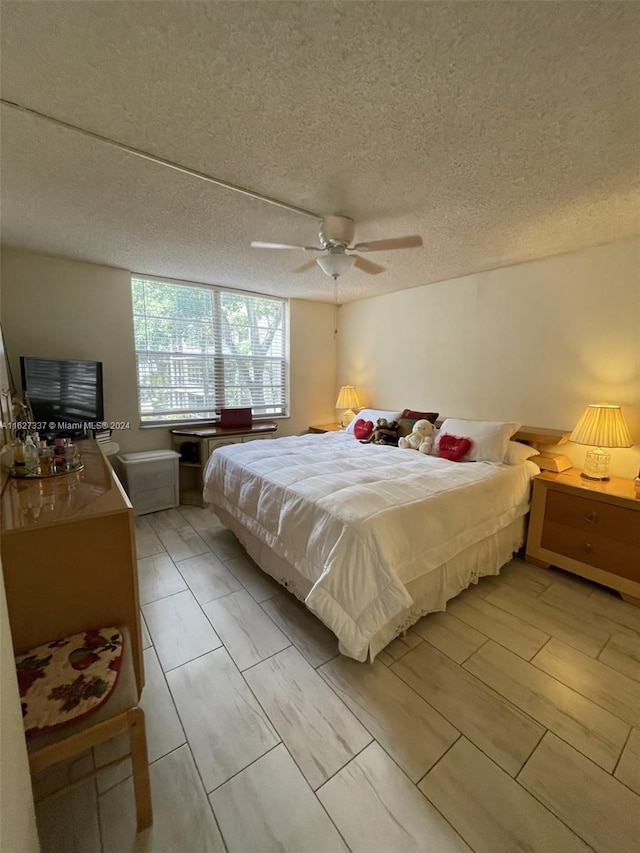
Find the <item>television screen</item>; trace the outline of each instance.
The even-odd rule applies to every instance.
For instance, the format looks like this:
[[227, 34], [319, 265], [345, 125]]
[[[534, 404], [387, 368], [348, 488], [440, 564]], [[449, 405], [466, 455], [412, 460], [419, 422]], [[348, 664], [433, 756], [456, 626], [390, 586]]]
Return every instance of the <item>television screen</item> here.
[[68, 360], [20, 356], [23, 391], [28, 395], [35, 421], [40, 424], [40, 431], [78, 433], [94, 427], [94, 423], [104, 420], [103, 406], [102, 363], [94, 361]]

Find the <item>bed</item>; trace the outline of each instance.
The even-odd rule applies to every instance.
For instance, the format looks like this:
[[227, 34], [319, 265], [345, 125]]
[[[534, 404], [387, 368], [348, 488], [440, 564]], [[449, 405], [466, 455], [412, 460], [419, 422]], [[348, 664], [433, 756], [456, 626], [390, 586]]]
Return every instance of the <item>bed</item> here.
[[[224, 447], [212, 454], [206, 467], [204, 498], [226, 527], [230, 528], [257, 564], [305, 603], [338, 637], [340, 652], [359, 661], [373, 660], [381, 649], [426, 613], [445, 609], [446, 602], [484, 575], [495, 575], [523, 544], [525, 516], [529, 508], [530, 481], [540, 470], [529, 458], [536, 450], [516, 452], [515, 459], [507, 459], [519, 424], [501, 424], [500, 441], [492, 448], [481, 435], [474, 443], [480, 458], [474, 462], [459, 462], [396, 447], [361, 443], [349, 432], [296, 436]], [[447, 421], [441, 430], [472, 433], [479, 422]]]

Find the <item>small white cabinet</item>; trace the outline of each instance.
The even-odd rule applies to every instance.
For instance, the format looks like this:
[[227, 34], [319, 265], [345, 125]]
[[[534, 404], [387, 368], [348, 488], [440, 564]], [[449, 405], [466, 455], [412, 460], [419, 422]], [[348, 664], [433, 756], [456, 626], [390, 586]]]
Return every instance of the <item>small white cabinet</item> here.
[[120, 464], [127, 493], [133, 505], [135, 516], [179, 506], [178, 475], [179, 454], [174, 450], [151, 451], [120, 454], [117, 459]]

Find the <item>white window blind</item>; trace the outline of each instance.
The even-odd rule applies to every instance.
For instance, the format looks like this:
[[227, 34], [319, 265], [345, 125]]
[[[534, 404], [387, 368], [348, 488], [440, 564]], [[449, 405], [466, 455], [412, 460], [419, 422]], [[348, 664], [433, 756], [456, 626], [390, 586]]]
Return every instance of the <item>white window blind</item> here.
[[212, 420], [222, 407], [251, 407], [255, 418], [288, 414], [287, 369], [286, 301], [280, 299], [228, 290], [213, 286], [174, 282], [136, 275], [132, 279], [133, 313], [141, 425]]

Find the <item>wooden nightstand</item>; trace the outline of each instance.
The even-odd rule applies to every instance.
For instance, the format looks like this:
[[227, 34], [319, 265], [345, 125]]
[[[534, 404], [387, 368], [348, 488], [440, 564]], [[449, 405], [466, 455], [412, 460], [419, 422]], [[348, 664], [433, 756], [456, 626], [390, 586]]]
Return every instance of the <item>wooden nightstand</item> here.
[[554, 565], [619, 591], [624, 599], [640, 607], [640, 494], [636, 493], [633, 481], [616, 477], [604, 482], [584, 480], [577, 469], [571, 469], [562, 473], [544, 472], [534, 479], [530, 519], [525, 559], [547, 568]]
[[342, 431], [343, 427], [338, 423], [328, 423], [330, 424], [316, 425], [311, 425], [308, 429], [310, 433], [320, 433], [335, 432]]

